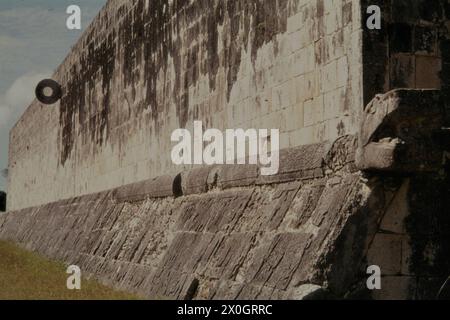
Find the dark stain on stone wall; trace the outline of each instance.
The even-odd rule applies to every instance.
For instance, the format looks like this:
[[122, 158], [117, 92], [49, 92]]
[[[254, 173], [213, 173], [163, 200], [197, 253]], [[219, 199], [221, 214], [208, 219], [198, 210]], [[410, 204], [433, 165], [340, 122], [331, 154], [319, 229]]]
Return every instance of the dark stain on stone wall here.
[[[363, 102], [362, 109], [370, 102], [376, 94], [388, 91], [385, 87], [386, 77], [386, 73], [388, 73], [389, 50], [387, 44], [388, 35], [386, 31], [388, 23], [387, 19], [390, 11], [389, 0], [362, 0], [362, 19], [363, 27], [366, 31], [363, 34], [363, 81], [364, 85]], [[382, 26], [381, 30], [367, 30], [365, 23], [368, 20], [367, 9], [370, 5], [377, 5], [381, 8], [382, 16]]]
[[0, 192], [0, 212], [2, 212], [6, 211], [6, 202], [7, 196], [5, 192], [1, 191]]
[[[443, 57], [441, 74], [440, 75], [443, 82], [442, 85], [442, 92], [444, 96], [446, 101], [450, 101], [450, 38], [441, 43], [440, 48]], [[450, 105], [446, 103], [447, 113], [447, 126], [450, 126]]]
[[[61, 141], [60, 158], [60, 162], [63, 166], [72, 152], [77, 134], [76, 123], [80, 125], [80, 134], [89, 136], [90, 141], [100, 146], [104, 143], [104, 135], [108, 136], [109, 124], [109, 119], [112, 77], [114, 72], [116, 52], [115, 35], [114, 29], [103, 41], [97, 44], [93, 38], [85, 50], [81, 55], [79, 63], [71, 66], [69, 79], [64, 90], [65, 91], [61, 100], [60, 115]], [[96, 84], [98, 80], [101, 84], [101, 93], [97, 92]], [[97, 93], [102, 97], [99, 102], [96, 97]], [[83, 140], [86, 141], [85, 136]]]
[[[450, 6], [446, 0], [364, 0], [362, 5], [363, 23], [365, 30], [363, 34], [364, 86], [364, 105], [370, 102], [376, 94], [383, 93], [395, 88], [435, 88], [440, 86], [445, 96], [449, 95], [450, 77], [450, 55], [448, 51], [450, 34], [447, 25], [450, 14]], [[369, 30], [364, 26], [367, 19], [366, 8], [370, 5], [379, 5], [382, 13], [382, 30]], [[443, 66], [438, 77], [439, 66]]]
[[416, 174], [411, 180], [411, 185], [409, 195], [410, 214], [406, 220], [407, 230], [411, 237], [411, 242], [412, 254], [410, 262], [410, 270], [421, 279], [418, 284], [418, 294], [422, 295], [416, 298], [424, 299], [434, 299], [444, 281], [450, 276], [450, 236], [449, 232], [450, 228], [450, 216], [447, 211], [450, 206], [450, 200], [448, 196], [450, 189], [450, 179], [447, 172], [444, 176], [439, 175], [433, 176]]
[[[96, 25], [83, 39], [83, 48], [79, 53], [79, 60], [71, 66], [64, 88], [64, 95], [61, 101], [60, 126], [60, 162], [63, 166], [71, 155], [79, 134], [84, 143], [92, 143], [94, 151], [108, 141], [113, 124], [120, 125], [116, 118], [120, 111], [114, 109], [123, 108], [124, 101], [118, 101], [118, 106], [111, 101], [118, 93], [111, 90], [115, 82], [123, 80], [123, 89], [131, 89], [131, 100], [135, 103], [137, 86], [145, 86], [145, 101], [137, 104], [137, 110], [131, 110], [131, 115], [137, 119], [141, 117], [144, 110], [150, 109], [155, 133], [159, 130], [159, 114], [165, 112], [164, 107], [170, 105], [169, 100], [173, 100], [176, 105], [179, 127], [185, 127], [189, 116], [189, 87], [196, 84], [201, 75], [208, 75], [210, 90], [216, 89], [216, 77], [220, 66], [225, 68], [227, 83], [228, 100], [240, 67], [242, 50], [248, 50], [249, 44], [253, 61], [256, 59], [257, 50], [266, 43], [275, 39], [276, 35], [285, 31], [287, 26], [288, 0], [232, 0], [226, 1], [190, 0], [174, 0], [171, 4], [166, 0], [152, 0], [146, 9], [145, 0], [135, 0], [132, 5], [121, 6], [115, 13], [103, 11], [95, 21]], [[221, 46], [224, 50], [219, 53], [219, 26], [224, 26]], [[176, 74], [171, 74], [168, 65], [170, 56], [173, 60]], [[157, 77], [162, 71], [164, 75], [164, 83]], [[113, 25], [113, 18], [120, 19], [120, 23]], [[143, 71], [144, 84], [139, 82]], [[101, 83], [101, 93], [97, 87], [97, 83]]]

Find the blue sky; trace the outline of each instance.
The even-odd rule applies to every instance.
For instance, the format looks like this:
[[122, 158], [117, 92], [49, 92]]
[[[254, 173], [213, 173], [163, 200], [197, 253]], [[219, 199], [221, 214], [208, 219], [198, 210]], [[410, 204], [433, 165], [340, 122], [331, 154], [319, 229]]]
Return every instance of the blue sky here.
[[[8, 152], [9, 130], [34, 98], [34, 89], [37, 83], [45, 77], [49, 77], [64, 58], [91, 21], [106, 2], [106, 0], [0, 0], [0, 171], [8, 166]], [[66, 25], [67, 14], [66, 10], [69, 5], [79, 5], [82, 12], [82, 30], [67, 30]], [[6, 189], [6, 180], [0, 176], [0, 190]]]

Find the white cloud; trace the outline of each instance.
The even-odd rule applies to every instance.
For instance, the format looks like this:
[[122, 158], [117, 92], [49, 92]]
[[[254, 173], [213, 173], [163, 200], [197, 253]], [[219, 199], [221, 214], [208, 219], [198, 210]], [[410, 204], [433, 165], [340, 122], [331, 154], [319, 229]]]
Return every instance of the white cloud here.
[[[54, 8], [33, 6], [32, 1], [29, 7], [15, 7], [8, 9], [0, 10], [0, 95], [11, 85], [11, 79], [15, 79], [22, 74], [56, 68], [63, 60], [65, 56], [82, 33], [82, 30], [68, 30], [66, 26], [67, 13], [65, 8], [62, 4]], [[82, 25], [85, 29], [93, 17], [98, 11], [98, 6], [102, 5], [104, 0], [89, 1], [82, 6]]]
[[18, 50], [17, 49], [25, 46], [25, 42], [19, 39], [6, 35], [0, 35], [0, 48], [5, 49], [10, 49], [8, 50], [14, 49]]
[[24, 75], [15, 80], [9, 89], [2, 95], [0, 95], [0, 128], [2, 129], [9, 124], [9, 125], [15, 122], [18, 118], [33, 100], [35, 97], [35, 88], [39, 81], [45, 78], [49, 78], [50, 72], [40, 73], [36, 73], [32, 72]]

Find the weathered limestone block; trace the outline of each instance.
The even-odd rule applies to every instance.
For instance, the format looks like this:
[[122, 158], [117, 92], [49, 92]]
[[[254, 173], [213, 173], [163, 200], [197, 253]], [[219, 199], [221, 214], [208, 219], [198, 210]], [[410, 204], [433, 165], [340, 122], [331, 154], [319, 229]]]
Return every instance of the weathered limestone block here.
[[286, 290], [299, 265], [304, 258], [304, 252], [312, 235], [300, 233], [284, 233], [276, 235], [271, 243], [266, 247], [261, 248], [260, 252], [256, 254], [253, 264], [250, 269], [250, 273], [248, 278], [253, 284], [264, 285], [283, 290]]
[[330, 145], [327, 141], [322, 143], [314, 144], [281, 150], [279, 159], [280, 165], [278, 174], [271, 176], [260, 176], [256, 183], [260, 184], [275, 183], [287, 182], [302, 179], [310, 179], [323, 177], [323, 165], [324, 159], [329, 149]]
[[401, 235], [393, 234], [386, 234], [378, 233], [374, 238], [373, 242], [368, 252], [368, 265], [378, 265], [383, 272], [383, 276], [397, 275], [402, 274], [402, 246], [405, 236]]
[[345, 135], [335, 140], [331, 145], [324, 159], [325, 165], [325, 173], [335, 172], [341, 170], [345, 170], [351, 172], [355, 172], [357, 170], [354, 164], [355, 160], [355, 155], [356, 147], [358, 142], [356, 136], [352, 135]]
[[322, 300], [327, 298], [327, 294], [325, 290], [320, 286], [312, 284], [304, 284], [295, 289], [291, 295], [292, 295], [292, 299], [297, 300]]
[[156, 198], [173, 196], [174, 193], [173, 186], [175, 178], [175, 175], [164, 175], [155, 178], [117, 188], [114, 192], [112, 196], [120, 201], [124, 200], [131, 201], [139, 201], [144, 199], [148, 197], [152, 198]]
[[239, 186], [249, 186], [255, 184], [259, 174], [259, 169], [257, 165], [225, 165], [220, 167], [220, 169], [217, 173], [217, 183], [220, 188], [225, 189], [234, 187]]
[[245, 213], [250, 200], [252, 199], [253, 189], [242, 189], [244, 190], [225, 191], [219, 194], [212, 194], [204, 196], [200, 199], [192, 199], [184, 206], [179, 211], [179, 220], [175, 223], [180, 230], [201, 232], [202, 231], [211, 232], [228, 231], [238, 231], [240, 221]]
[[210, 173], [215, 167], [208, 166], [207, 167], [197, 168], [182, 173], [181, 176], [182, 194], [185, 195], [203, 193], [209, 190], [208, 184]]

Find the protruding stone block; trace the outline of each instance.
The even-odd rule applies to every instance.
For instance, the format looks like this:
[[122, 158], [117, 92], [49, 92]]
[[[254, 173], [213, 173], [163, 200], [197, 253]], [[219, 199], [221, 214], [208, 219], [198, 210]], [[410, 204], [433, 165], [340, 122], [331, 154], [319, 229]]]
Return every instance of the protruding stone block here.
[[401, 172], [431, 172], [441, 170], [446, 138], [450, 137], [445, 127], [445, 104], [439, 90], [428, 90], [398, 89], [383, 95], [377, 95], [367, 106], [363, 112], [358, 140], [358, 149], [356, 155], [356, 163], [359, 169], [370, 171]]
[[173, 183], [176, 176], [170, 175], [164, 175], [153, 179], [144, 181], [128, 185], [115, 189], [112, 197], [120, 201], [138, 201], [143, 200], [148, 197], [153, 198], [169, 197], [173, 196]]
[[330, 147], [329, 142], [324, 142], [322, 143], [312, 144], [295, 148], [285, 149], [280, 151], [280, 157], [279, 161], [280, 165], [278, 174], [270, 176], [260, 176], [257, 182], [258, 184], [275, 183], [287, 182], [290, 181], [324, 177], [323, 168], [324, 159]]

